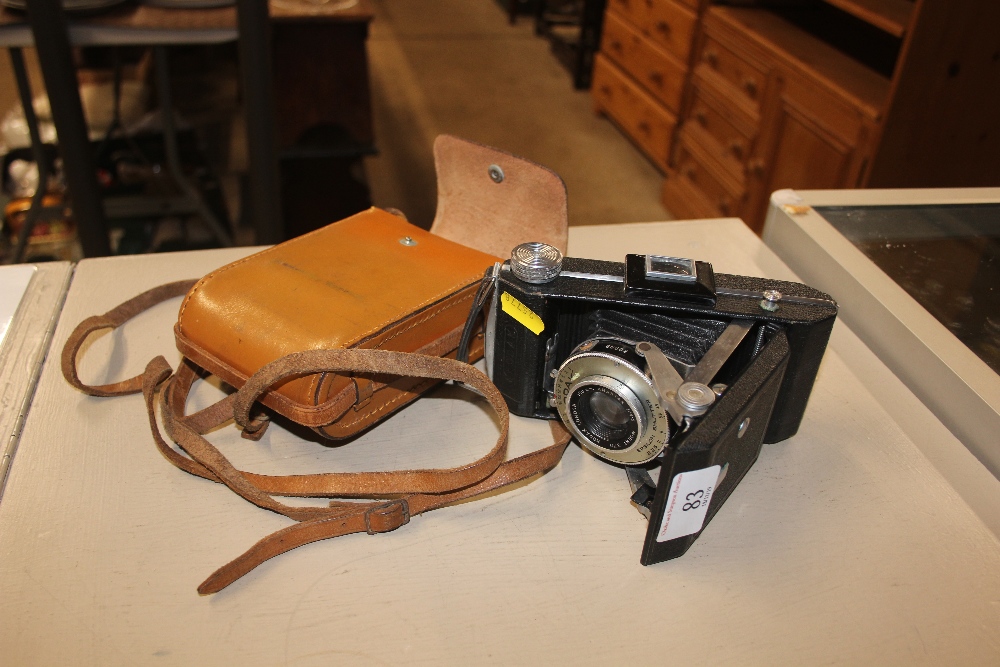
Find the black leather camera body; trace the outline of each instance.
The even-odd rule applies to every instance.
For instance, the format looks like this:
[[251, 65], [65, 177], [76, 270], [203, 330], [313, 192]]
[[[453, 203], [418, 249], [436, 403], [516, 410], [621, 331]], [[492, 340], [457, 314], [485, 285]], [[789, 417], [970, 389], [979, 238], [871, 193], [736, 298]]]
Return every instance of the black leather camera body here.
[[682, 258], [629, 254], [624, 263], [562, 257], [558, 250], [542, 244], [525, 244], [515, 249], [512, 259], [494, 269], [493, 303], [486, 326], [487, 371], [515, 415], [550, 419], [561, 418], [580, 443], [596, 455], [626, 468], [633, 491], [632, 501], [650, 520], [640, 562], [645, 565], [677, 557], [690, 547], [758, 457], [762, 444], [785, 440], [797, 431], [837, 314], [837, 305], [828, 295], [798, 283], [714, 273], [710, 264]]

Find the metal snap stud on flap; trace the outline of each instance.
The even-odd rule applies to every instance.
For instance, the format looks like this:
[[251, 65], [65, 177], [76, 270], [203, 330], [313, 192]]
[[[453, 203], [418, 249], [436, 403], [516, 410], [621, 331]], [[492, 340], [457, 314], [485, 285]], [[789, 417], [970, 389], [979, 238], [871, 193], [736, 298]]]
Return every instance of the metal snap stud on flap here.
[[399, 240], [400, 244], [407, 246], [415, 246], [418, 242], [410, 236], [405, 236]]
[[499, 165], [493, 164], [488, 167], [488, 173], [490, 177], [495, 183], [499, 183], [503, 182], [505, 176], [503, 171]]

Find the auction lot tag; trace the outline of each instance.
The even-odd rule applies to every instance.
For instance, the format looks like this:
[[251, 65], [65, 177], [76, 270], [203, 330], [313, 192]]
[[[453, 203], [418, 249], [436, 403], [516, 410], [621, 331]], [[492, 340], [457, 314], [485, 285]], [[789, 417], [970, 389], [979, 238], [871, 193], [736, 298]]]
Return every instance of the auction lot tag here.
[[542, 319], [529, 308], [507, 292], [501, 294], [501, 306], [502, 310], [537, 335], [543, 331], [544, 327]]
[[718, 482], [721, 466], [716, 465], [704, 469], [679, 473], [673, 478], [667, 499], [663, 517], [656, 542], [662, 542], [696, 533], [702, 529], [712, 495]]

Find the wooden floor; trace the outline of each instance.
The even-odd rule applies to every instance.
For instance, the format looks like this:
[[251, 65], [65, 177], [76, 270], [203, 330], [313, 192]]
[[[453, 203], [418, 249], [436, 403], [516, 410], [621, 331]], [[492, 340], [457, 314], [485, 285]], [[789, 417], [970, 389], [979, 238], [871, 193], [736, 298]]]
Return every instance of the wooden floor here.
[[544, 165], [558, 172], [568, 184], [570, 222], [575, 225], [671, 219], [658, 200], [663, 177], [611, 123], [593, 114], [589, 91], [574, 91], [569, 72], [555, 59], [546, 40], [535, 36], [531, 19], [524, 17], [511, 27], [504, 9], [494, 0], [372, 0], [376, 13], [368, 43], [377, 141], [381, 155], [366, 164], [375, 204], [400, 208], [417, 222], [433, 219], [435, 196], [431, 145], [437, 133], [450, 133], [501, 148]]

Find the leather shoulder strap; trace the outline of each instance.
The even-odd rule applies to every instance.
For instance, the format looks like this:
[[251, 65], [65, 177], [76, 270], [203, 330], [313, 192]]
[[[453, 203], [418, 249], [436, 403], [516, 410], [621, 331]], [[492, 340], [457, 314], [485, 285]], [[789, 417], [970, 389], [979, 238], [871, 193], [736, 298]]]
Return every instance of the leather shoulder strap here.
[[[408, 522], [410, 517], [461, 500], [483, 494], [549, 470], [560, 460], [570, 437], [557, 422], [553, 422], [554, 444], [525, 456], [505, 462], [509, 414], [502, 396], [486, 376], [472, 366], [454, 360], [418, 354], [358, 349], [316, 350], [292, 354], [262, 367], [234, 394], [197, 413], [186, 415], [183, 408], [200, 371], [186, 360], [175, 375], [163, 356], [151, 360], [143, 374], [118, 383], [94, 386], [84, 384], [77, 375], [76, 361], [86, 337], [96, 330], [118, 327], [150, 306], [185, 293], [195, 281], [181, 281], [147, 291], [104, 314], [82, 321], [67, 340], [61, 358], [63, 375], [71, 385], [93, 396], [114, 396], [142, 391], [155, 445], [169, 462], [189, 473], [226, 485], [240, 496], [258, 506], [287, 516], [298, 522], [261, 540], [246, 552], [212, 574], [198, 589], [202, 595], [217, 592], [271, 557], [307, 543], [356, 532], [388, 532]], [[253, 411], [258, 400], [269, 387], [293, 376], [319, 372], [344, 372], [386, 374], [460, 381], [482, 394], [500, 417], [500, 434], [494, 447], [483, 457], [467, 465], [449, 469], [273, 476], [240, 471], [203, 435], [234, 418], [249, 439], [259, 439], [269, 423], [263, 413]], [[334, 500], [325, 508], [286, 505], [274, 496], [309, 496], [377, 499], [398, 495], [391, 501]], [[155, 407], [158, 391], [165, 432], [179, 445], [181, 452], [170, 446], [160, 434]]]
[[413, 494], [382, 503], [351, 503], [352, 509], [344, 515], [333, 515], [299, 522], [263, 538], [244, 553], [209, 576], [197, 589], [203, 595], [214, 593], [229, 585], [268, 559], [302, 545], [325, 539], [358, 532], [378, 533], [390, 531], [408, 522], [410, 517], [460, 501], [488, 493], [548, 471], [559, 462], [571, 437], [560, 422], [552, 421], [553, 444], [529, 454], [504, 462], [490, 475], [475, 485], [443, 494]]
[[[348, 350], [321, 350], [292, 354], [261, 369], [231, 398], [231, 411], [212, 408], [190, 416], [181, 414], [193, 376], [189, 371], [173, 377], [165, 388], [162, 408], [165, 430], [196, 463], [211, 474], [200, 475], [223, 483], [247, 501], [300, 522], [266, 537], [214, 573], [197, 588], [200, 594], [210, 594], [221, 590], [266, 560], [304, 544], [357, 532], [386, 533], [408, 523], [411, 517], [463, 499], [472, 498], [547, 471], [558, 463], [569, 441], [569, 435], [558, 422], [552, 422], [554, 445], [505, 462], [509, 413], [502, 397], [486, 376], [472, 366], [448, 359], [407, 353], [352, 349]], [[232, 417], [240, 425], [261, 421], [250, 414], [255, 401], [269, 386], [293, 375], [323, 371], [390, 372], [399, 375], [461, 381], [484, 395], [500, 418], [500, 433], [496, 445], [487, 455], [469, 465], [451, 469], [358, 473], [337, 473], [276, 477], [252, 474], [238, 470], [202, 435]], [[335, 500], [326, 508], [291, 506], [276, 500], [272, 495], [378, 498], [400, 495], [391, 501], [364, 502]], [[177, 466], [177, 453], [159, 438], [150, 396], [147, 392], [147, 405], [155, 440], [172, 453], [166, 457]], [[180, 467], [199, 475], [186, 464]], [[180, 391], [172, 384], [180, 380]]]
[[100, 330], [117, 328], [138, 314], [166, 300], [185, 295], [198, 280], [184, 280], [160, 285], [128, 300], [102, 315], [90, 317], [80, 322], [66, 341], [61, 354], [61, 370], [68, 383], [87, 394], [95, 396], [118, 396], [142, 391], [143, 376], [139, 375], [120, 382], [102, 385], [86, 385], [79, 378], [76, 364], [76, 360], [83, 344], [90, 334]]

